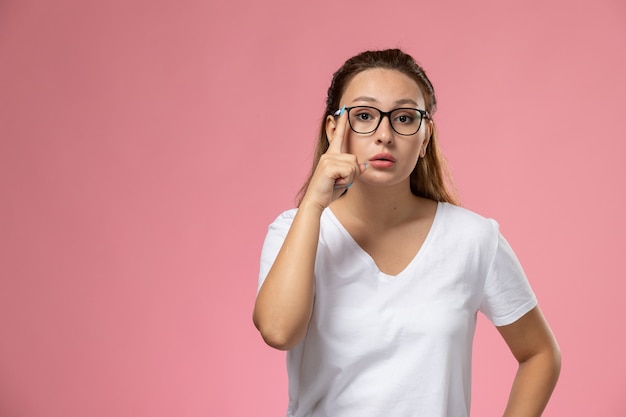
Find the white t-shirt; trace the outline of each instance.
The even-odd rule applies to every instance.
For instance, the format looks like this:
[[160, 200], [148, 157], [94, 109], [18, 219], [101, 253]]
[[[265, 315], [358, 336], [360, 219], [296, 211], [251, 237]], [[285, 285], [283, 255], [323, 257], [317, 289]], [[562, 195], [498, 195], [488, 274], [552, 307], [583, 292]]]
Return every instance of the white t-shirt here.
[[[394, 277], [380, 271], [372, 258], [355, 241], [329, 209], [323, 211], [315, 269], [315, 298], [313, 311], [306, 338], [286, 354], [289, 384], [288, 417], [468, 417], [470, 407], [471, 357], [477, 310], [498, 326], [507, 325], [517, 320], [536, 305], [536, 299], [514, 253], [499, 231], [497, 223], [454, 205], [439, 203], [432, 227], [419, 252], [404, 270]], [[271, 224], [262, 250], [259, 289], [276, 257], [296, 213], [296, 208], [283, 213]]]

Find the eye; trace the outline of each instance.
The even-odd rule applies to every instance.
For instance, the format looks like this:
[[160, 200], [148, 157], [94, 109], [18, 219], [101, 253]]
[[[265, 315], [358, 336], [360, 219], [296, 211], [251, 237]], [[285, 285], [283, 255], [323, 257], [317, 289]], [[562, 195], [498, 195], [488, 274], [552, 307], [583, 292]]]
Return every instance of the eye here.
[[402, 124], [410, 124], [414, 122], [415, 118], [413, 115], [407, 114], [400, 114], [395, 117], [395, 121]]
[[359, 121], [369, 121], [373, 119], [373, 115], [368, 112], [364, 110], [357, 112], [355, 116]]

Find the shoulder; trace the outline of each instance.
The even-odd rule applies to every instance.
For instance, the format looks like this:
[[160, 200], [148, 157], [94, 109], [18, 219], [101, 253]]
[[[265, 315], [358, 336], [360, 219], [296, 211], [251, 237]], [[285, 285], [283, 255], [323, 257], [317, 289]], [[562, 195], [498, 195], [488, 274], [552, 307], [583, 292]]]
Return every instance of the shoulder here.
[[497, 238], [499, 231], [499, 225], [497, 221], [493, 219], [485, 217], [464, 207], [457, 206], [447, 203], [439, 203], [438, 216], [443, 228], [448, 232], [456, 236], [467, 236], [474, 239], [481, 238], [489, 240]]
[[279, 214], [274, 220], [271, 224], [279, 224], [288, 223], [290, 224], [293, 220], [296, 214], [298, 209], [296, 208], [293, 208], [286, 210]]
[[279, 214], [268, 226], [268, 236], [274, 235], [285, 236], [290, 228], [294, 218], [297, 212], [297, 208], [293, 208], [285, 211]]
[[439, 204], [439, 208], [447, 221], [452, 221], [462, 223], [468, 226], [483, 227], [491, 227], [492, 224], [497, 224], [497, 222], [493, 219], [485, 217], [475, 212], [463, 207], [454, 205], [443, 202]]

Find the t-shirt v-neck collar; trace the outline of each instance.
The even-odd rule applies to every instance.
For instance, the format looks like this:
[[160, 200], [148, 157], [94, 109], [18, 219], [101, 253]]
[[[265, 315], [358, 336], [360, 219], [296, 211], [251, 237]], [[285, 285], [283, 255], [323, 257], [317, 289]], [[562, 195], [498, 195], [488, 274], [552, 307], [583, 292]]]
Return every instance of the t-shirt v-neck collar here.
[[381, 271], [372, 256], [360, 246], [329, 207], [326, 211], [330, 220], [337, 226], [340, 231], [346, 238], [357, 254], [365, 260], [378, 275], [381, 279], [392, 280], [398, 280], [408, 273], [419, 260], [429, 245], [438, 226], [439, 220], [442, 215], [443, 202], [438, 202], [435, 214], [433, 221], [424, 241], [418, 251], [405, 267], [397, 275], [391, 275]]

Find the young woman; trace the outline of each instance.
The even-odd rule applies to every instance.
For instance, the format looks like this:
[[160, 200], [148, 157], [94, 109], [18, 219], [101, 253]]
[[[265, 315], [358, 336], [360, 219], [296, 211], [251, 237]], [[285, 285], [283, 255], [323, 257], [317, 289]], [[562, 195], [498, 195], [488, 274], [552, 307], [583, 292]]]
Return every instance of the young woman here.
[[348, 60], [333, 76], [311, 174], [302, 191], [299, 207], [282, 213], [270, 226], [263, 249], [254, 321], [267, 345], [288, 351], [289, 417], [353, 416], [364, 417], [468, 417], [470, 408], [471, 354], [477, 311], [481, 311], [497, 328], [519, 364], [504, 416], [540, 416], [556, 383], [560, 368], [560, 352], [515, 254], [499, 231], [497, 223], [458, 206], [438, 148], [433, 116], [436, 106], [433, 87], [423, 71], [410, 56], [399, 50], [367, 51]]

